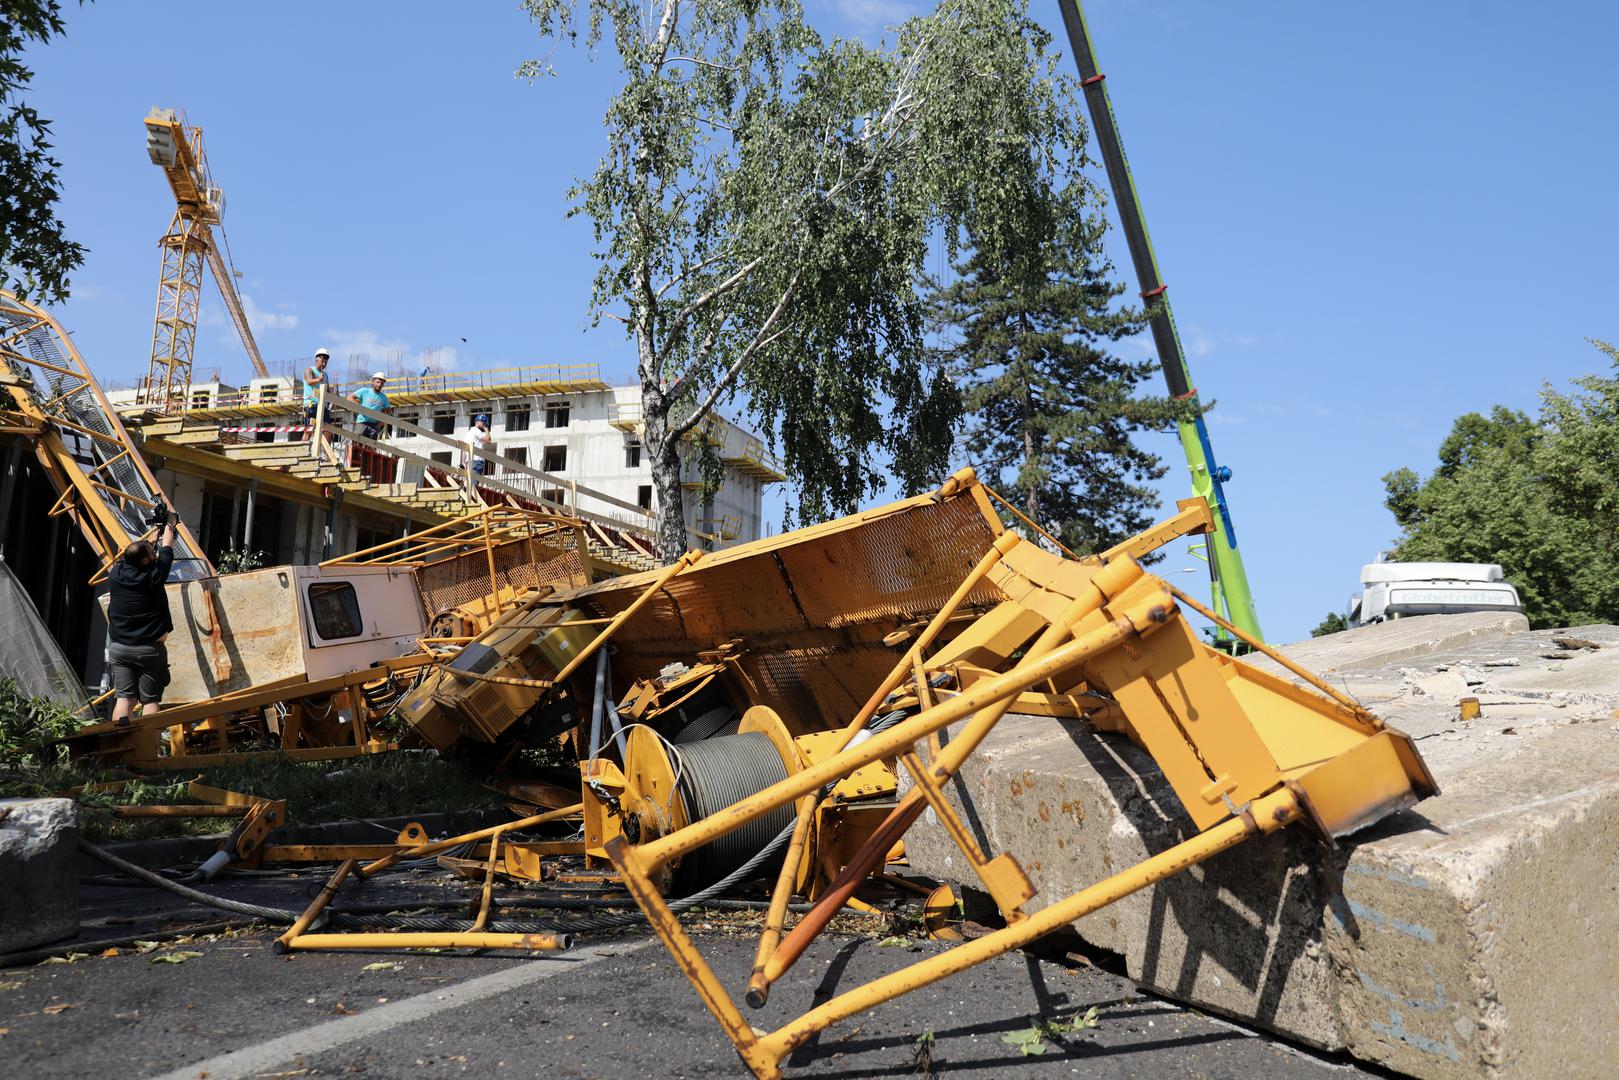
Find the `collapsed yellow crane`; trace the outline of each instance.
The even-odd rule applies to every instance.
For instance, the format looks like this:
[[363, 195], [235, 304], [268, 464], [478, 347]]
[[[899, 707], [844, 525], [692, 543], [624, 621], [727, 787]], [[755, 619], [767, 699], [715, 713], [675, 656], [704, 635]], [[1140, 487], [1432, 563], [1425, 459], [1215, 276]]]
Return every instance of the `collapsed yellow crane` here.
[[176, 200], [176, 211], [167, 232], [159, 242], [162, 254], [153, 337], [144, 401], [161, 405], [186, 399], [190, 389], [202, 280], [202, 264], [206, 261], [258, 377], [268, 376], [235, 284], [235, 276], [219, 252], [224, 240], [222, 225], [224, 193], [212, 182], [201, 127], [188, 127], [183, 114], [171, 109], [154, 108], [145, 120], [149, 158], [164, 171]]

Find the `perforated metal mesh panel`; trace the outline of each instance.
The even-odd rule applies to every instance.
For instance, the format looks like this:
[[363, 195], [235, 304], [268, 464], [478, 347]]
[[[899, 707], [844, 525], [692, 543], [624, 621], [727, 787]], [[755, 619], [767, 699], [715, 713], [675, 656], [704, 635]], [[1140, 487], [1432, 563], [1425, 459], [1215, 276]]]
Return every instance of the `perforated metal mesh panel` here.
[[[548, 585], [561, 589], [572, 589], [589, 581], [589, 575], [577, 550], [560, 551], [537, 542], [520, 539], [496, 545], [493, 550], [496, 582], [518, 591]], [[469, 552], [419, 568], [417, 574], [425, 606], [430, 615], [469, 604], [487, 595], [490, 590], [489, 559], [482, 550]]]

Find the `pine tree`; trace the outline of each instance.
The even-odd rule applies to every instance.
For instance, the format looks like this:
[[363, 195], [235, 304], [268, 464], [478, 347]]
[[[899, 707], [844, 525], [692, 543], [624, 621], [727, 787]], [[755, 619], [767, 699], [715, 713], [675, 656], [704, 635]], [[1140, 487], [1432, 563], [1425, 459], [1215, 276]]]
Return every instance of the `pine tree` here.
[[1137, 395], [1138, 385], [1158, 371], [1157, 362], [1125, 360], [1108, 347], [1146, 327], [1144, 311], [1115, 305], [1125, 286], [1111, 279], [1113, 268], [1102, 252], [1103, 220], [1083, 206], [1093, 196], [1088, 188], [1076, 184], [1061, 192], [1048, 191], [1041, 218], [1050, 223], [1046, 241], [1029, 244], [1016, 263], [995, 265], [975, 252], [959, 269], [960, 279], [937, 293], [933, 326], [955, 341], [943, 350], [963, 389], [967, 415], [964, 450], [981, 475], [1031, 519], [1081, 555], [1102, 550], [1147, 526], [1160, 500], [1150, 484], [1167, 471], [1158, 457], [1132, 441], [1135, 431], [1168, 429], [1182, 410], [1170, 398]]

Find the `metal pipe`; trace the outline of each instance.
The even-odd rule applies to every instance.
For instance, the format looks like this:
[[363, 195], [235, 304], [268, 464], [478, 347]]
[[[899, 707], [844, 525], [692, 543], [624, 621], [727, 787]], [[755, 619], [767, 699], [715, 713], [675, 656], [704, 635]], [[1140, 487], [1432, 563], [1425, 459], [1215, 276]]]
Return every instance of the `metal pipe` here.
[[274, 945], [276, 952], [285, 952], [299, 936], [305, 932], [324, 908], [330, 903], [341, 883], [357, 865], [357, 859], [349, 858], [342, 863], [310, 905], [285, 933], [275, 940]]
[[615, 742], [619, 750], [621, 763], [627, 759], [627, 742], [621, 717], [612, 696], [611, 682], [609, 678], [608, 693], [604, 700], [607, 717], [612, 727]]
[[543, 933], [499, 933], [469, 932], [326, 933], [300, 936], [289, 942], [288, 947], [295, 950], [394, 949], [437, 948], [514, 949], [533, 951], [562, 951], [572, 947], [572, 935]]
[[238, 817], [245, 816], [251, 807], [245, 806], [188, 805], [125, 805], [112, 808], [114, 816], [122, 818], [212, 817]]
[[579, 803], [503, 824], [438, 841], [433, 841], [391, 854], [366, 865], [358, 870], [358, 876], [364, 878], [389, 867], [406, 858], [414, 858], [437, 853], [463, 844], [467, 842], [487, 839], [501, 832], [514, 832], [583, 812], [583, 804]]
[[589, 748], [588, 759], [594, 759], [599, 756], [601, 745], [601, 735], [604, 707], [606, 671], [608, 659], [608, 652], [603, 649], [598, 652], [594, 684], [594, 695], [592, 705], [588, 744]]
[[765, 967], [779, 943], [799, 862], [802, 858], [811, 824], [819, 801], [817, 796], [805, 796], [799, 803], [794, 830], [789, 842], [783, 865], [772, 893], [764, 927], [747, 987], [746, 999], [751, 1008], [761, 1008], [768, 1002], [770, 983], [765, 976]]
[[472, 928], [472, 932], [484, 932], [491, 910], [492, 894], [503, 831], [491, 836], [484, 881], [481, 892], [479, 909]]
[[1251, 835], [1273, 832], [1297, 818], [1299, 809], [1295, 794], [1284, 787], [1254, 802], [1250, 813], [1233, 818], [1113, 876], [1084, 889], [1026, 919], [861, 986], [828, 1001], [759, 1040], [744, 1057], [757, 1074], [762, 1060], [773, 1070], [781, 1059], [821, 1030], [856, 1013], [965, 970], [1034, 941], [1124, 897], [1174, 875], [1240, 843]]

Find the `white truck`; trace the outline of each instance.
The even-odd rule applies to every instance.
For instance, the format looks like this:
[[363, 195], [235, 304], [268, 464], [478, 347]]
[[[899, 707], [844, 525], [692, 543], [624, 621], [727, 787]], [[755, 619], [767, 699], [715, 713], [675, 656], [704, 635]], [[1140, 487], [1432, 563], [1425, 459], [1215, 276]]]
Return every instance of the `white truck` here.
[[1523, 606], [1516, 588], [1505, 579], [1501, 565], [1495, 564], [1435, 562], [1379, 562], [1363, 565], [1360, 575], [1362, 590], [1350, 599], [1347, 620], [1351, 627], [1414, 615], [1441, 614], [1480, 611], [1523, 612]]

